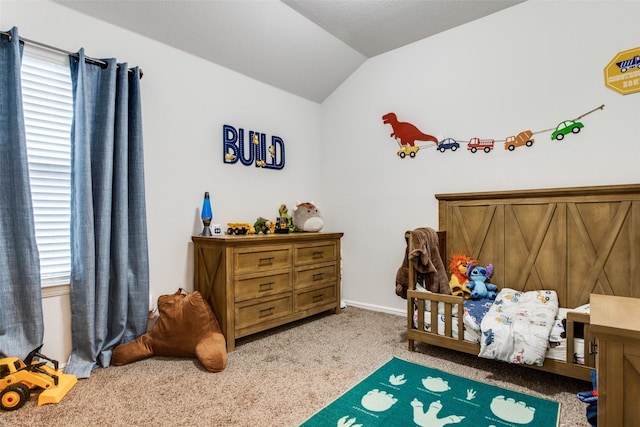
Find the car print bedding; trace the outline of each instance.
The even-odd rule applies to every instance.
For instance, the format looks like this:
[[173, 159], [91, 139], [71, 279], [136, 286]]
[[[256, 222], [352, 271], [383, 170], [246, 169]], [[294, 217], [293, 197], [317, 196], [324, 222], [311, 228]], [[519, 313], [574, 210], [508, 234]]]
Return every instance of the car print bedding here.
[[479, 356], [514, 363], [542, 366], [549, 343], [549, 338], [559, 308], [557, 295], [555, 291], [543, 290], [523, 292], [508, 288], [504, 288], [499, 293], [481, 323], [482, 336]]

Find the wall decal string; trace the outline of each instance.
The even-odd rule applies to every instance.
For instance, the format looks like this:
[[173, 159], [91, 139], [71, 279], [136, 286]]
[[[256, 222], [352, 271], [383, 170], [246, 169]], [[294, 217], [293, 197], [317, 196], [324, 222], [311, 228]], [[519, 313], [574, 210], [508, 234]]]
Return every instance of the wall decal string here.
[[[443, 153], [447, 151], [457, 151], [463, 143], [467, 145], [467, 150], [474, 153], [480, 150], [489, 153], [494, 149], [496, 143], [504, 143], [505, 149], [512, 151], [521, 146], [531, 147], [535, 141], [532, 135], [551, 132], [551, 140], [559, 141], [571, 134], [577, 134], [585, 126], [580, 120], [584, 117], [598, 110], [603, 110], [605, 105], [601, 105], [573, 119], [563, 120], [555, 127], [535, 131], [525, 130], [503, 139], [473, 137], [468, 140], [448, 137], [440, 140], [433, 136], [423, 132], [416, 126], [408, 122], [400, 122], [395, 113], [391, 112], [382, 116], [383, 124], [389, 124], [392, 128], [391, 137], [395, 139], [399, 147], [397, 154], [400, 158], [410, 157], [414, 158], [419, 150], [425, 148], [434, 148]], [[416, 141], [427, 142], [432, 144], [416, 145]]]

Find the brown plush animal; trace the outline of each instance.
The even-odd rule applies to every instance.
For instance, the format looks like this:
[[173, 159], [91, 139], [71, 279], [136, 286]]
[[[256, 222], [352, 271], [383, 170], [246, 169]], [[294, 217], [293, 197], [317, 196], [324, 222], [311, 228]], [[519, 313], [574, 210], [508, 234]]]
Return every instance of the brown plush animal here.
[[226, 341], [219, 325], [218, 321], [210, 307], [198, 291], [185, 294], [181, 288], [173, 295], [161, 295], [158, 299], [159, 318], [151, 331], [130, 342], [119, 345], [115, 348], [112, 357], [112, 364], [118, 366], [155, 356], [192, 357], [197, 357], [207, 370], [211, 372], [220, 372], [225, 368], [227, 361]]
[[411, 263], [416, 272], [418, 282], [430, 292], [445, 294], [451, 294], [451, 290], [447, 279], [446, 270], [439, 252], [437, 232], [431, 228], [427, 227], [423, 227], [410, 231], [412, 239], [407, 239], [407, 245], [403, 262], [396, 275], [396, 294], [404, 299], [407, 299], [409, 264]]

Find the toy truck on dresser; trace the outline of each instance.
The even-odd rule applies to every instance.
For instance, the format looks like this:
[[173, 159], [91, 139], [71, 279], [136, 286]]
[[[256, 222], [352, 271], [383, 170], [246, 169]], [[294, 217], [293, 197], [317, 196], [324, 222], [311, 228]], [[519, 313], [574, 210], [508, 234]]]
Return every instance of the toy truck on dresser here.
[[494, 139], [482, 139], [475, 137], [469, 140], [468, 144], [467, 149], [474, 153], [479, 150], [483, 150], [485, 153], [489, 153], [494, 147]]

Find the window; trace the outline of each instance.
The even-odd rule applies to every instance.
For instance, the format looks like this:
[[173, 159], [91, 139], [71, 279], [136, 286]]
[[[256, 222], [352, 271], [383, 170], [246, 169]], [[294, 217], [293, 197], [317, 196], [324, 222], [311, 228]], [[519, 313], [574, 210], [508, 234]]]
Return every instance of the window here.
[[73, 108], [72, 93], [68, 56], [54, 53], [29, 45], [25, 45], [21, 72], [28, 159], [35, 221], [36, 239], [40, 257], [41, 283], [43, 287], [70, 283], [70, 132]]

